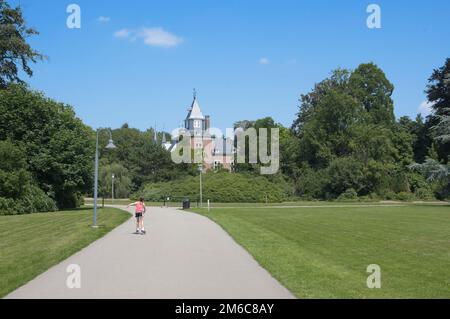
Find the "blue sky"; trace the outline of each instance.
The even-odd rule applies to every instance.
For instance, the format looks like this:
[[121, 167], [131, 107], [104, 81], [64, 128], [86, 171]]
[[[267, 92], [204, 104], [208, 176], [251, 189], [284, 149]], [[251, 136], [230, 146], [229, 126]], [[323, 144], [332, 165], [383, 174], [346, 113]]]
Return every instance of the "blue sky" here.
[[[324, 1], [254, 1], [250, 0], [168, 1], [45, 0], [15, 0], [9, 2], [23, 7], [28, 24], [38, 29], [41, 34], [30, 41], [35, 48], [49, 56], [49, 60], [34, 66], [35, 76], [29, 80], [31, 87], [45, 92], [49, 97], [72, 105], [80, 118], [93, 127], [120, 127], [124, 122], [143, 130], [156, 124], [158, 129], [172, 130], [180, 124], [192, 99], [192, 89], [197, 88], [199, 102], [204, 113], [211, 115], [213, 126], [223, 129], [242, 119], [255, 119], [268, 116], [285, 125], [290, 126], [297, 111], [299, 95], [308, 91], [337, 67], [354, 68], [360, 63], [372, 61], [381, 67], [395, 87], [394, 98], [396, 116], [407, 115], [414, 117], [425, 98], [424, 90], [432, 70], [442, 65], [450, 53], [450, 0], [419, 1], [393, 0], [385, 1]], [[367, 5], [375, 3], [381, 7], [381, 29], [370, 29], [366, 27]], [[81, 29], [68, 29], [66, 8], [73, 2], [81, 7]]]

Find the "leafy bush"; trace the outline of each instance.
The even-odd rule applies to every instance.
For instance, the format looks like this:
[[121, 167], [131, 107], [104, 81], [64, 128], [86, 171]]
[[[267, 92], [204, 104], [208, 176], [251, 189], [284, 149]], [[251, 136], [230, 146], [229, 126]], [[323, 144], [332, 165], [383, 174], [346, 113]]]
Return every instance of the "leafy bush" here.
[[364, 186], [360, 192], [360, 193], [365, 194], [377, 194], [382, 197], [387, 192], [391, 191], [391, 183], [392, 181], [391, 172], [396, 170], [395, 164], [378, 162], [374, 160], [369, 160], [364, 170]]
[[7, 198], [20, 198], [23, 194], [26, 187], [31, 181], [31, 175], [28, 171], [28, 166], [26, 162], [26, 156], [22, 148], [13, 144], [10, 140], [3, 141], [0, 141], [0, 196]]
[[361, 163], [350, 157], [345, 158], [338, 158], [332, 161], [328, 169], [329, 179], [329, 188], [332, 196], [336, 197], [341, 194], [350, 189], [356, 190], [356, 193], [364, 187], [363, 180], [364, 179], [363, 172], [363, 168]]
[[422, 189], [426, 188], [430, 190], [431, 191], [430, 185], [426, 180], [424, 176], [417, 172], [416, 172], [410, 171], [412, 172], [408, 172], [407, 176], [409, 185], [412, 192], [416, 192], [417, 189]]
[[34, 185], [28, 185], [24, 193], [24, 196], [18, 199], [0, 197], [0, 215], [15, 215], [32, 213], [43, 212], [56, 211], [57, 209], [55, 202], [41, 190], [41, 189]]
[[414, 194], [407, 192], [401, 192], [397, 194], [395, 199], [403, 201], [411, 201], [415, 199]]
[[[263, 176], [257, 176], [249, 174], [243, 174], [224, 172], [209, 172], [203, 175], [203, 201], [208, 199], [214, 202], [265, 202], [266, 198], [270, 202], [280, 202], [288, 198], [290, 191], [290, 187], [288, 183], [283, 180], [271, 181], [267, 178]], [[185, 197], [189, 197], [191, 201], [195, 201], [199, 199], [199, 176], [190, 176], [182, 179], [168, 182], [148, 183], [144, 187], [137, 195], [142, 196], [147, 200], [154, 201], [159, 201], [166, 197], [170, 197], [174, 200], [180, 200]]]
[[11, 198], [0, 197], [0, 215], [10, 215], [17, 214], [18, 210], [17, 209], [17, 203]]
[[[20, 146], [21, 156], [12, 156], [18, 161], [24, 161], [28, 164], [26, 170], [31, 173], [36, 184], [47, 193], [51, 193], [58, 204], [58, 208], [67, 208], [76, 206], [76, 193], [90, 191], [92, 183], [93, 153], [95, 143], [93, 131], [79, 120], [70, 106], [54, 101], [37, 92], [33, 91], [22, 85], [11, 85], [6, 89], [0, 90], [0, 140], [8, 140], [16, 146]], [[11, 166], [3, 169], [13, 173], [19, 170]], [[6, 197], [17, 197], [17, 195], [11, 196], [0, 195]]]
[[318, 170], [316, 171], [310, 168], [306, 168], [301, 171], [296, 184], [296, 191], [299, 196], [310, 199], [315, 198], [324, 198], [325, 194], [325, 189], [329, 182], [329, 178], [328, 174], [326, 170]]
[[395, 200], [397, 196], [393, 191], [389, 191], [385, 192], [385, 193], [381, 195], [381, 197], [387, 200]]
[[414, 194], [417, 199], [426, 200], [434, 200], [435, 198], [435, 197], [432, 191], [429, 187], [424, 187], [422, 188], [417, 188], [414, 192]]
[[399, 169], [393, 171], [391, 176], [390, 183], [390, 189], [397, 193], [408, 193], [411, 191], [409, 182], [408, 177], [408, 175], [403, 171]]
[[25, 154], [21, 147], [14, 145], [10, 140], [0, 141], [0, 215], [5, 215], [31, 213], [38, 212], [52, 211], [56, 210], [55, 202], [48, 196], [37, 186], [35, 185], [30, 173], [28, 171], [28, 166], [25, 159]]
[[348, 189], [346, 191], [339, 195], [338, 200], [343, 201], [357, 200], [358, 199], [358, 195], [356, 191], [352, 188]]
[[19, 202], [23, 208], [22, 213], [26, 213], [45, 212], [54, 211], [57, 209], [54, 201], [48, 196], [38, 187], [32, 184], [27, 190], [24, 196]]
[[433, 191], [436, 196], [437, 199], [444, 200], [450, 199], [450, 182], [444, 181], [440, 181], [433, 183], [432, 186]]

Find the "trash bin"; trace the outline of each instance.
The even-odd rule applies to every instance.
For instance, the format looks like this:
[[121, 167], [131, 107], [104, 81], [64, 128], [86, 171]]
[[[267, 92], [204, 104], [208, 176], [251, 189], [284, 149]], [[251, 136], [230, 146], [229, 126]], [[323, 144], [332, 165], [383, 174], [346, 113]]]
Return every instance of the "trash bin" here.
[[186, 209], [190, 209], [190, 200], [187, 198], [185, 198], [182, 203], [182, 206], [183, 210]]

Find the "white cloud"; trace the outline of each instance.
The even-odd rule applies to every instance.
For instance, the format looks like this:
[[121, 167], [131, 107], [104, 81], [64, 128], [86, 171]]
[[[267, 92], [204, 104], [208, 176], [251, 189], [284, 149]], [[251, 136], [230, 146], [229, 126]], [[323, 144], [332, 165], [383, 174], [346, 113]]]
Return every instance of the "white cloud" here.
[[259, 63], [265, 65], [265, 64], [269, 64], [269, 62], [270, 62], [268, 58], [264, 57], [262, 58], [260, 58]]
[[137, 39], [142, 39], [145, 44], [151, 46], [163, 47], [167, 48], [176, 46], [183, 42], [183, 39], [167, 31], [160, 27], [148, 28], [145, 27], [137, 30], [122, 29], [115, 32], [114, 36], [118, 38], [130, 38], [131, 42]]
[[432, 107], [433, 103], [426, 101], [425, 101], [421, 103], [418, 109], [418, 111], [421, 115], [425, 117], [429, 115], [433, 112]]
[[144, 39], [144, 43], [148, 45], [154, 46], [167, 47], [172, 47], [176, 46], [182, 42], [182, 39], [171, 33], [166, 31], [162, 28], [143, 28], [138, 35]]
[[97, 22], [105, 23], [109, 22], [111, 19], [110, 17], [104, 16], [100, 16], [97, 20], [99, 21]]
[[121, 38], [128, 38], [130, 35], [130, 31], [127, 29], [122, 29], [120, 30], [119, 30], [114, 33], [114, 37]]

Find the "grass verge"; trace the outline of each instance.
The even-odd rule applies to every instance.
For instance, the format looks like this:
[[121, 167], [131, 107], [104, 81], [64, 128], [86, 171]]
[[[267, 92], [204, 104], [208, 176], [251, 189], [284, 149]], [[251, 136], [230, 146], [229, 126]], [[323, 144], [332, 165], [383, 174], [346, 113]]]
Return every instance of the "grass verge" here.
[[97, 222], [99, 228], [95, 229], [91, 227], [93, 215], [92, 208], [87, 208], [71, 211], [9, 216], [0, 216], [0, 299], [45, 271], [54, 265], [59, 263], [104, 235], [128, 219], [131, 215], [118, 209], [108, 208], [99, 210]]
[[[261, 264], [268, 271], [299, 298], [450, 298], [450, 277], [447, 272], [450, 261], [450, 206], [434, 205], [409, 205], [399, 207], [350, 207], [284, 208], [216, 208], [209, 212], [205, 209], [192, 209], [198, 213], [203, 214], [219, 224]], [[367, 288], [367, 266], [375, 263], [381, 267], [381, 289], [371, 289]]]

